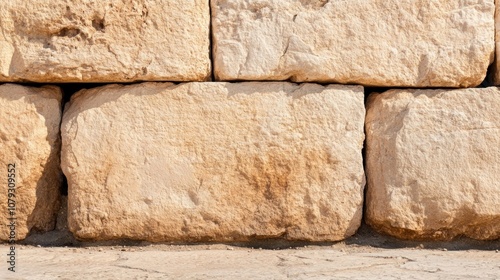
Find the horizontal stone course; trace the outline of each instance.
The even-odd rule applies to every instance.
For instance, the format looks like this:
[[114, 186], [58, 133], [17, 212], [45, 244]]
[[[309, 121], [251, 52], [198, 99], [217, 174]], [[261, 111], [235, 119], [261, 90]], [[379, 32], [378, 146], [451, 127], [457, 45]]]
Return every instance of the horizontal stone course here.
[[24, 239], [31, 230], [46, 231], [54, 229], [55, 223], [55, 216], [59, 206], [60, 189], [62, 180], [62, 174], [60, 168], [60, 140], [59, 127], [61, 119], [61, 103], [62, 95], [59, 88], [51, 86], [46, 86], [39, 88], [8, 84], [0, 85], [0, 165], [2, 169], [0, 180], [0, 219], [1, 223], [0, 234], [0, 240], [7, 241], [12, 239], [16, 241]]
[[298, 82], [312, 82], [359, 84], [370, 86], [401, 87], [471, 87], [479, 85], [484, 79], [494, 56], [494, 13], [495, 5], [493, 0], [451, 1], [396, 0], [378, 1], [345, 1], [341, 0], [329, 1], [264, 0], [260, 1], [246, 0], [212, 0], [214, 75], [219, 80], [290, 80]]
[[361, 153], [364, 137], [363, 129], [365, 112], [362, 87], [330, 85], [277, 83], [192, 83], [176, 85], [168, 83], [145, 83], [128, 86], [112, 85], [78, 92], [66, 107], [62, 124], [62, 166], [69, 183], [69, 228], [77, 238], [94, 240], [125, 239], [156, 241], [241, 241], [266, 238], [283, 238], [289, 240], [329, 241], [343, 239], [355, 233], [361, 222], [365, 178]]
[[146, 80], [151, 81], [201, 81], [208, 80], [211, 74], [210, 57], [210, 14], [208, 0], [119, 1], [104, 0], [100, 1], [65, 1], [59, 0], [47, 1], [28, 0], [24, 1], [0, 1], [0, 81], [28, 81], [45, 83], [56, 82], [125, 82]]
[[366, 123], [367, 142], [366, 161], [368, 183], [367, 187], [366, 222], [379, 231], [406, 239], [451, 239], [458, 236], [465, 236], [477, 239], [495, 239], [500, 237], [500, 161], [500, 92], [499, 88], [489, 88], [453, 90], [393, 90], [380, 94], [371, 94], [368, 101]]

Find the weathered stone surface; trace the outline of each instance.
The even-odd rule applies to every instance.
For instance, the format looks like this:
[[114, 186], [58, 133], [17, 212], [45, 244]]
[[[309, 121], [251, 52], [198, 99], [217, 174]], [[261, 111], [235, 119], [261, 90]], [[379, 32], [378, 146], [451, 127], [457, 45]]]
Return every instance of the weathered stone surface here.
[[214, 71], [218, 80], [282, 80], [350, 83], [379, 86], [440, 87], [465, 87], [479, 85], [486, 76], [487, 69], [493, 58], [494, 50], [494, 0], [451, 1], [395, 0], [382, 1], [340, 0], [328, 1], [322, 0], [306, 1], [286, 0], [282, 1], [266, 0], [259, 1], [243, 0], [212, 0], [214, 40]]
[[256, 238], [282, 237], [291, 240], [339, 240], [355, 233], [361, 221], [364, 183], [365, 183], [361, 151], [364, 138], [364, 116], [363, 89], [359, 86], [322, 86], [314, 84], [297, 85], [288, 83], [194, 83], [177, 85], [171, 84], [145, 83], [138, 85], [125, 86], [113, 85], [79, 92], [72, 99], [64, 114], [62, 125], [63, 150], [62, 155], [62, 166], [69, 183], [69, 228], [78, 238], [100, 240], [121, 238], [162, 241], [246, 240]]
[[159, 1], [146, 0], [136, 1], [113, 1], [109, 0], [97, 1], [88, 0], [78, 1], [40, 1], [31, 0], [27, 1], [0, 1], [0, 81], [73, 82], [85, 81], [90, 82], [131, 81], [141, 80], [196, 81], [206, 80], [210, 77], [209, 36], [210, 15], [208, 0], [175, 1], [171, 0]]
[[380, 94], [373, 94], [369, 97], [366, 123], [367, 143], [367, 222], [375, 228], [386, 233], [402, 238], [448, 239], [461, 235], [477, 239], [494, 239], [500, 237], [500, 99], [500, 91], [496, 88], [449, 90], [393, 90]]
[[[8, 203], [15, 201], [15, 207], [14, 216], [16, 225], [15, 230], [16, 240], [24, 239], [31, 230], [45, 231], [53, 229], [55, 225], [55, 218], [59, 205], [59, 194], [62, 178], [59, 153], [60, 145], [59, 125], [61, 120], [61, 102], [62, 96], [60, 90], [55, 87], [34, 88], [8, 84], [0, 85], [0, 164], [3, 170], [0, 197], [0, 218], [2, 225], [0, 232], [0, 240], [8, 240], [10, 235], [10, 228], [4, 225], [10, 224], [10, 208]], [[10, 185], [16, 191], [9, 191], [9, 182], [16, 185]], [[15, 195], [10, 197], [9, 193]]]

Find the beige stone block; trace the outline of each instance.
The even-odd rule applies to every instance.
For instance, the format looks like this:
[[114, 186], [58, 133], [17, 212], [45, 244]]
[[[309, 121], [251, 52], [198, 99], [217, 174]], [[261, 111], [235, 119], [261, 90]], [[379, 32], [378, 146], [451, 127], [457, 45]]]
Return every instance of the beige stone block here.
[[350, 83], [374, 86], [425, 87], [469, 87], [478, 85], [484, 80], [488, 67], [494, 57], [494, 13], [495, 5], [493, 0], [449, 1], [399, 0], [373, 1], [359, 0], [348, 1], [342, 0], [279, 0], [212, 0], [212, 16], [214, 40], [214, 73], [218, 80], [288, 80], [303, 82], [312, 81], [334, 83]]
[[175, 84], [146, 83], [128, 86], [112, 85], [79, 92], [73, 97], [64, 114], [62, 125], [62, 166], [69, 183], [69, 229], [80, 239], [101, 240], [122, 238], [155, 241], [242, 241], [265, 238], [319, 241], [343, 239], [355, 233], [361, 222], [364, 186], [365, 182], [361, 153], [364, 137], [364, 112], [363, 87], [330, 85], [277, 83], [201, 83]]
[[37, 88], [8, 84], [0, 85], [0, 165], [2, 169], [1, 175], [0, 202], [0, 219], [2, 226], [0, 230], [0, 240], [9, 240], [11, 235], [11, 222], [16, 226], [12, 229], [15, 235], [15, 240], [23, 240], [31, 230], [42, 231], [52, 230], [55, 225], [56, 212], [59, 208], [59, 196], [62, 179], [62, 174], [60, 168], [60, 140], [59, 127], [61, 120], [61, 91], [56, 87], [48, 86]]
[[125, 82], [146, 80], [155, 81], [202, 81], [210, 78], [211, 72], [209, 31], [210, 15], [208, 0], [193, 0], [179, 1], [169, 0], [155, 1], [151, 0], [137, 1], [109, 0], [97, 1], [93, 0], [67, 1], [16, 0], [0, 2], [0, 81], [71, 82]]
[[450, 90], [393, 90], [380, 94], [373, 94], [369, 97], [366, 122], [367, 144], [367, 207], [366, 212], [367, 222], [377, 230], [405, 239], [450, 239], [457, 236], [465, 236], [477, 239], [495, 239], [500, 237], [500, 101], [500, 90], [493, 88]]

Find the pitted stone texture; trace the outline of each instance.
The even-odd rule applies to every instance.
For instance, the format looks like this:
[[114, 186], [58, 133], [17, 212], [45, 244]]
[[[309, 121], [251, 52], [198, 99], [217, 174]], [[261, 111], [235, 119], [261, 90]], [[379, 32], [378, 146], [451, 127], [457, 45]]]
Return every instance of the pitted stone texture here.
[[[61, 103], [62, 95], [59, 88], [53, 87], [34, 88], [8, 84], [0, 85], [0, 164], [3, 170], [0, 197], [0, 218], [2, 225], [0, 232], [0, 240], [5, 241], [9, 239], [10, 231], [6, 224], [11, 224], [9, 218], [15, 218], [16, 228], [15, 227], [16, 240], [23, 240], [31, 230], [44, 231], [52, 230], [55, 225], [56, 212], [59, 208], [59, 195], [62, 179], [62, 174], [60, 168], [60, 143], [59, 125], [61, 121]], [[9, 193], [16, 195], [10, 199], [15, 200], [16, 208], [13, 216], [10, 215], [9, 200]], [[15, 192], [8, 192], [8, 175], [15, 180], [16, 187]], [[9, 164], [15, 164], [15, 172], [8, 172], [8, 169], [14, 169]]]
[[477, 239], [495, 239], [500, 237], [500, 98], [500, 91], [496, 88], [449, 90], [393, 90], [380, 94], [372, 94], [369, 98], [366, 122], [367, 144], [367, 222], [380, 231], [405, 239], [449, 239], [462, 235]]
[[151, 0], [129, 1], [94, 0], [72, 1], [41, 1], [35, 0], [17, 1], [1, 1], [0, 8], [0, 81], [71, 82], [118, 82], [143, 80], [166, 81], [200, 81], [210, 79], [209, 36], [210, 15], [208, 0], [197, 0], [177, 1], [171, 0], [155, 1]]
[[354, 234], [360, 224], [362, 214], [363, 192], [365, 182], [361, 153], [364, 137], [364, 117], [363, 88], [359, 86], [322, 86], [314, 84], [297, 85], [288, 83], [194, 83], [177, 85], [169, 84], [148, 83], [130, 86], [113, 85], [79, 92], [71, 101], [64, 114], [62, 126], [63, 149], [62, 165], [69, 182], [69, 228], [80, 239], [102, 240], [122, 238], [155, 241], [240, 241], [263, 238], [284, 238], [290, 240], [339, 240]]
[[440, 87], [467, 87], [479, 85], [486, 76], [487, 69], [494, 56], [494, 0], [447, 1], [399, 0], [378, 1], [368, 0], [299, 1], [295, 0], [212, 0], [212, 15], [214, 39], [214, 73], [218, 80], [290, 80], [300, 82], [311, 81], [359, 84], [377, 86]]

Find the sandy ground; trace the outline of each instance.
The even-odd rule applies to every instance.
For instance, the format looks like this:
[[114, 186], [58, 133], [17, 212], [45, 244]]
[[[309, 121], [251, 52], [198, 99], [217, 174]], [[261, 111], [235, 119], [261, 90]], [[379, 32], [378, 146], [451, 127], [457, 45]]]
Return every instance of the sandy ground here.
[[[265, 250], [242, 248], [224, 245], [211, 245], [212, 248], [182, 247], [174, 246], [168, 249], [163, 246], [131, 247], [50, 248], [19, 247], [16, 272], [8, 271], [5, 262], [0, 273], [0, 279], [500, 279], [500, 254], [493, 251], [470, 250], [460, 251], [427, 250], [423, 249], [391, 249], [347, 247], [345, 249], [317, 247], [279, 250]], [[5, 253], [8, 248], [1, 246], [0, 250]]]
[[[19, 249], [17, 272], [9, 272], [5, 266], [0, 273], [1, 279], [500, 279], [500, 254], [494, 252], [470, 250], [464, 251], [446, 251], [413, 249], [373, 249], [366, 252], [349, 249], [345, 250], [320, 248], [273, 250], [254, 250], [229, 247], [224, 249], [218, 247], [214, 249], [180, 248], [173, 250], [163, 250], [154, 246], [147, 248], [49, 248], [23, 247]], [[2, 246], [1, 251], [7, 251]]]
[[119, 241], [104, 243], [87, 243], [74, 240], [70, 234], [64, 230], [43, 234], [34, 234], [23, 243], [16, 245], [16, 272], [9, 271], [7, 261], [9, 249], [6, 244], [0, 245], [0, 253], [4, 260], [0, 262], [0, 279], [257, 279], [467, 279], [500, 279], [500, 240], [484, 242], [462, 239], [449, 242], [415, 242], [403, 241], [380, 235], [363, 226], [359, 233], [346, 241], [327, 244], [308, 244], [288, 243], [281, 241], [268, 241], [240, 244], [214, 244], [192, 245], [151, 244], [143, 242]]

